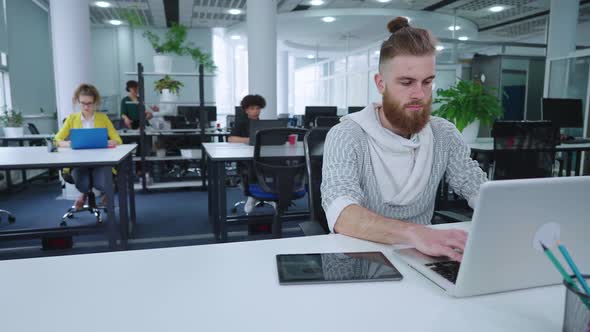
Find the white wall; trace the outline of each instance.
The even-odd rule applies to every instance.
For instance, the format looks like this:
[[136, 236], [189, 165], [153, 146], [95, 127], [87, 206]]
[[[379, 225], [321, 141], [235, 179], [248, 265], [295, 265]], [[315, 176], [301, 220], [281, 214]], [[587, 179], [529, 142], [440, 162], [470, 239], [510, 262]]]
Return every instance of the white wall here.
[[[133, 52], [120, 49], [119, 45], [124, 44], [125, 41], [118, 39], [117, 28], [113, 27], [93, 27], [91, 31], [93, 50], [93, 67], [94, 83], [102, 94], [106, 96], [116, 96], [118, 101], [126, 95], [125, 84], [126, 80], [137, 80], [137, 75], [125, 75], [125, 66], [120, 63], [129, 62], [125, 57], [134, 57], [131, 61], [133, 67], [126, 70], [136, 72], [138, 61], [143, 64], [144, 72], [153, 72], [153, 57], [155, 53], [147, 39], [142, 36], [145, 29], [134, 29], [127, 46], [133, 48]], [[173, 77], [183, 83], [184, 87], [180, 90], [179, 101], [186, 102], [198, 103], [198, 77]], [[211, 53], [212, 49], [212, 34], [210, 29], [189, 29], [187, 33], [187, 40], [192, 42], [203, 51]], [[175, 57], [173, 68], [173, 72], [189, 72], [196, 73], [197, 69], [194, 61], [189, 56]], [[163, 76], [147, 76], [144, 78], [146, 99], [149, 104], [156, 104], [159, 99], [159, 94], [153, 90], [153, 82]], [[205, 103], [215, 102], [212, 78], [205, 78]], [[166, 29], [150, 29], [161, 36], [165, 34]], [[115, 106], [118, 107], [118, 102], [114, 102]], [[109, 108], [105, 103], [104, 107]], [[113, 110], [109, 112], [119, 112]]]

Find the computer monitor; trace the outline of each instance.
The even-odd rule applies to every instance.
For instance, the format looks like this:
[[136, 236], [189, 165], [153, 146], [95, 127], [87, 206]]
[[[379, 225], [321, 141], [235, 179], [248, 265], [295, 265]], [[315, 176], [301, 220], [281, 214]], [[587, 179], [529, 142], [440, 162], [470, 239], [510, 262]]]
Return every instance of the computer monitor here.
[[[178, 106], [178, 112], [179, 116], [183, 116], [188, 123], [194, 123], [201, 122], [201, 120], [204, 120], [203, 122], [207, 123], [205, 127], [209, 127], [209, 122], [213, 122], [217, 121], [217, 115], [216, 106], [203, 106], [204, 114], [200, 114], [201, 106]], [[201, 115], [203, 118], [201, 119]]]
[[306, 106], [305, 109], [304, 123], [304, 127], [309, 128], [313, 127], [314, 122], [316, 117], [321, 116], [337, 116], [337, 106]]
[[542, 116], [543, 120], [548, 120], [552, 121], [553, 125], [562, 128], [583, 128], [583, 120], [582, 99], [569, 99], [547, 98], [543, 98], [542, 103]]
[[348, 109], [348, 114], [354, 113], [362, 110], [367, 106], [349, 106]]

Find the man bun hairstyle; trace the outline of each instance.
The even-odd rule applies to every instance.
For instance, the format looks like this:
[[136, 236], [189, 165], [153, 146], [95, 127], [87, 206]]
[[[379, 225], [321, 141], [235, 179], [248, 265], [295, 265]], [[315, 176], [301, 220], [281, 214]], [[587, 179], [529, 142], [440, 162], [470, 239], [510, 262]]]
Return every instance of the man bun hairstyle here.
[[403, 55], [423, 56], [435, 54], [437, 41], [428, 30], [410, 26], [408, 18], [401, 16], [394, 19], [387, 24], [387, 29], [391, 34], [389, 38], [382, 43], [380, 51], [379, 66], [379, 71], [383, 74], [384, 70], [383, 66], [391, 59], [396, 56]]
[[240, 104], [241, 108], [245, 111], [248, 108], [252, 106], [260, 106], [258, 107], [263, 108], [266, 106], [266, 102], [264, 98], [262, 96], [258, 95], [246, 95], [242, 100]]

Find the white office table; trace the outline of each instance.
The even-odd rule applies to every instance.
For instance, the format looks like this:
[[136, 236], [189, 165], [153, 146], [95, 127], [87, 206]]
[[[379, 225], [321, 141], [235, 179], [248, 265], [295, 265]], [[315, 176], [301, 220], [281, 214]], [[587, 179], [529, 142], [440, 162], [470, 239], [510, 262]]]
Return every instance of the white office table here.
[[[33, 142], [38, 141], [42, 141], [45, 145], [45, 139], [53, 136], [49, 134], [28, 134], [22, 136], [14, 137], [10, 137], [0, 136], [0, 141], [2, 142], [2, 146], [6, 147], [9, 146], [9, 142], [16, 142], [20, 146], [24, 146], [24, 142], [26, 141], [30, 142], [29, 145]], [[9, 170], [6, 170], [6, 174], [7, 188], [11, 188], [12, 184], [11, 174]], [[22, 169], [22, 182], [26, 184], [27, 178], [26, 170]]]
[[[236, 161], [252, 161], [254, 154], [254, 146], [243, 143], [203, 143], [203, 148], [207, 158], [208, 169], [207, 173], [209, 186], [208, 195], [209, 218], [213, 228], [215, 237], [222, 242], [227, 241], [227, 223], [243, 220], [248, 217], [251, 220], [258, 217], [253, 216], [247, 217], [241, 217], [239, 216], [228, 218], [227, 213], [225, 180], [226, 174], [225, 163]], [[261, 152], [261, 156], [283, 157], [296, 156], [304, 156], [304, 149], [302, 141], [295, 144], [288, 144], [277, 146], [264, 146]], [[305, 218], [308, 214], [291, 214], [286, 218]]]
[[[583, 151], [590, 151], [590, 143], [580, 143], [578, 144], [561, 144], [556, 146], [555, 151], [558, 152], [562, 152], [566, 154], [565, 159], [565, 170], [566, 174], [570, 175], [573, 162], [573, 156], [576, 155], [576, 163], [573, 167], [575, 176], [580, 175], [581, 161]], [[477, 155], [478, 153], [490, 155], [494, 151], [493, 137], [486, 137], [484, 138], [477, 138], [476, 142], [468, 144], [473, 154]], [[488, 157], [484, 166], [485, 170], [490, 166], [488, 165], [490, 157]]]
[[[135, 204], [133, 188], [133, 180], [130, 174], [132, 170], [132, 151], [136, 148], [136, 144], [124, 144], [114, 148], [100, 149], [73, 150], [69, 148], [59, 148], [57, 152], [48, 152], [47, 146], [35, 147], [0, 147], [0, 169], [25, 169], [48, 168], [81, 167], [114, 167], [117, 171], [117, 182], [119, 193], [119, 215], [120, 233], [116, 228], [117, 219], [114, 207], [114, 194], [113, 183], [108, 182], [106, 187], [107, 203], [107, 224], [109, 232], [109, 241], [111, 248], [115, 247], [118, 232], [119, 233], [122, 248], [126, 248], [129, 226], [129, 213], [133, 224], [135, 221]], [[45, 229], [36, 231], [24, 230], [8, 231], [4, 234], [0, 234], [0, 238], [16, 238], [26, 236], [37, 236], [45, 234], [67, 234], [70, 230], [76, 234], [89, 229], [82, 227], [63, 227]]]
[[[561, 331], [565, 289], [561, 285], [459, 299], [447, 296], [436, 286], [392, 255], [392, 247], [336, 235], [308, 237], [158, 249], [16, 260], [0, 262], [0, 279], [4, 285], [0, 305], [2, 330], [11, 332], [62, 331], [139, 331], [144, 332], [181, 331], [279, 331], [283, 332], [320, 331], [354, 332], [363, 331], [520, 331]], [[281, 253], [371, 251], [383, 252], [403, 274], [403, 281], [291, 286], [279, 286], [274, 256]]]

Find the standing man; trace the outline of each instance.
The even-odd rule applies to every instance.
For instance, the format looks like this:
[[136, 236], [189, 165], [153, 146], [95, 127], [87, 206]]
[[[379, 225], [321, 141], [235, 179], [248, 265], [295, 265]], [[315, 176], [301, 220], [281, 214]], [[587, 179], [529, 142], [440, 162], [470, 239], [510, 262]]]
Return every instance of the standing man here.
[[452, 189], [468, 200], [469, 206], [474, 207], [481, 184], [486, 181], [485, 175], [476, 162], [470, 158], [470, 150], [453, 124], [443, 119], [431, 116], [432, 91], [435, 74], [436, 41], [427, 30], [411, 27], [405, 17], [399, 17], [387, 24], [391, 35], [381, 46], [379, 65], [379, 72], [374, 78], [377, 88], [383, 97], [382, 104], [371, 104], [361, 111], [344, 117], [328, 134], [325, 144], [322, 185], [321, 186], [323, 204], [331, 231], [359, 238], [389, 244], [409, 244], [425, 254], [435, 256], [447, 256], [460, 262], [468, 233], [460, 230], [437, 230], [426, 227], [431, 222], [437, 188], [445, 173]]

